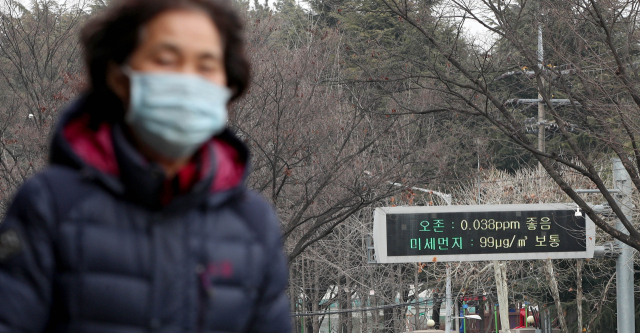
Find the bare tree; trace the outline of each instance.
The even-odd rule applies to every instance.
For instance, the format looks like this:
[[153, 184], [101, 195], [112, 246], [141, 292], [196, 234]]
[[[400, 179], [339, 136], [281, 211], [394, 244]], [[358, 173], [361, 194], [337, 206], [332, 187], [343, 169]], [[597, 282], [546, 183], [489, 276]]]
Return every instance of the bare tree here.
[[60, 108], [77, 92], [81, 79], [80, 51], [76, 38], [80, 25], [87, 16], [81, 4], [69, 5], [47, 0], [32, 1], [31, 7], [27, 8], [17, 1], [5, 0], [0, 5], [0, 98], [1, 102], [0, 115], [0, 210], [4, 211], [11, 193], [31, 174], [45, 165], [48, 148], [48, 136]]
[[[399, 109], [406, 113], [452, 112], [475, 116], [486, 121], [484, 130], [502, 135], [532, 154], [560, 188], [607, 234], [640, 250], [640, 233], [616, 202], [613, 194], [607, 190], [609, 175], [597, 167], [612, 157], [620, 157], [636, 189], [640, 188], [640, 152], [637, 141], [640, 100], [638, 91], [637, 54], [638, 37], [636, 16], [639, 3], [635, 1], [592, 0], [588, 1], [543, 1], [539, 2], [490, 0], [475, 2], [452, 1], [436, 9], [423, 2], [405, 2], [393, 0], [380, 0], [381, 10], [410, 28], [407, 38], [416, 51], [400, 53], [387, 47], [379, 47], [376, 52], [400, 65], [385, 68], [391, 81], [403, 82], [413, 90], [428, 90], [442, 95], [432, 103], [415, 108], [399, 103]], [[626, 230], [618, 231], [612, 224], [596, 214], [567, 179], [576, 173], [588, 180], [588, 188], [598, 189]], [[486, 28], [495, 38], [493, 44], [478, 46], [466, 40], [462, 22], [466, 20], [473, 20]], [[528, 103], [538, 107], [537, 93], [546, 112], [545, 119], [529, 121], [533, 107], [519, 107]], [[541, 64], [536, 48], [538, 26], [543, 33], [544, 60]], [[546, 131], [548, 144], [537, 144], [535, 131]], [[384, 85], [381, 90], [392, 98], [400, 93]], [[560, 165], [570, 168], [568, 172], [560, 172]], [[406, 64], [414, 69], [408, 72]]]
[[[615, 262], [611, 259], [602, 258], [590, 260], [567, 260], [506, 262], [509, 285], [509, 296], [515, 300], [527, 301], [531, 304], [546, 305], [551, 306], [560, 322], [566, 321], [565, 327], [571, 332], [585, 328], [589, 331], [607, 321], [607, 317], [602, 315], [602, 310], [610, 305], [615, 298], [610, 289], [611, 279], [615, 274]], [[483, 170], [476, 181], [463, 182], [457, 190], [453, 192], [453, 196], [461, 204], [475, 204], [479, 201], [488, 204], [544, 203], [570, 202], [570, 198], [564, 193], [548, 174], [537, 168], [535, 169], [522, 169], [512, 173], [491, 169]], [[573, 187], [583, 188], [589, 185], [588, 180], [575, 173], [569, 173], [569, 168], [565, 167], [559, 171], [567, 174], [567, 180]], [[596, 237], [601, 241], [609, 241], [612, 237], [599, 229]], [[491, 282], [487, 281], [476, 286], [491, 292]], [[583, 312], [589, 314], [589, 322], [580, 324], [580, 318]], [[598, 194], [588, 194], [585, 200], [599, 200]], [[588, 281], [585, 288], [582, 281]], [[479, 276], [480, 280], [487, 278]], [[607, 217], [607, 222], [612, 217]]]
[[404, 189], [391, 183], [410, 184], [425, 175], [417, 166], [429, 162], [429, 155], [443, 145], [434, 138], [432, 146], [420, 148], [419, 141], [428, 136], [428, 129], [422, 128], [423, 134], [417, 135], [416, 119], [390, 118], [368, 112], [378, 106], [370, 90], [340, 84], [342, 36], [339, 31], [319, 29], [310, 24], [301, 36], [283, 28], [282, 20], [274, 15], [265, 15], [249, 24], [249, 52], [252, 56], [253, 70], [252, 87], [245, 97], [233, 107], [232, 123], [254, 152], [253, 171], [249, 183], [271, 200], [278, 209], [289, 248], [290, 259], [298, 256], [312, 243], [330, 234], [334, 228], [373, 203], [397, 193]]

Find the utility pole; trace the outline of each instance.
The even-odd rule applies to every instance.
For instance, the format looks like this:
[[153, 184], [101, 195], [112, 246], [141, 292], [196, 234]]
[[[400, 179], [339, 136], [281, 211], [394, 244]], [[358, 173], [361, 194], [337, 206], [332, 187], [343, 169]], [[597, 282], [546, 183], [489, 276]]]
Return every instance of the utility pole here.
[[[603, 246], [597, 247], [593, 257], [617, 257], [616, 262], [617, 332], [623, 333], [630, 332], [635, 332], [634, 275], [633, 258], [635, 250], [629, 246], [616, 239], [615, 244], [608, 243]], [[613, 195], [616, 203], [620, 208], [623, 214], [628, 220], [632, 220], [632, 212], [633, 204], [631, 200], [632, 185], [630, 177], [619, 158], [613, 158], [612, 163], [614, 183], [614, 188], [607, 191]], [[616, 229], [628, 235], [629, 233], [619, 219], [616, 225]], [[577, 190], [578, 193], [598, 193], [600, 190]], [[597, 211], [602, 211], [603, 207], [593, 208]]]
[[[619, 333], [628, 332], [635, 332], [635, 316], [634, 293], [634, 273], [633, 260], [634, 250], [629, 246], [619, 241], [615, 241], [620, 249], [620, 254], [617, 259], [616, 263], [617, 275], [617, 325]], [[619, 190], [614, 196], [625, 217], [630, 221], [632, 217], [632, 205], [631, 196], [632, 186], [630, 177], [619, 158], [612, 159], [613, 165], [614, 184], [615, 188]], [[625, 234], [629, 234], [619, 219], [616, 228]]]

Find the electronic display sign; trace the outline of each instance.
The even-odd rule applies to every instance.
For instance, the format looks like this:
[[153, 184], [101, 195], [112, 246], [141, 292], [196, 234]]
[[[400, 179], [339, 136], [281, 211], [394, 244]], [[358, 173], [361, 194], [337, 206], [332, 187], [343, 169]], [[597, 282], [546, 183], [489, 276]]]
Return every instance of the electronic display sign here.
[[567, 204], [535, 204], [533, 205], [499, 205], [416, 207], [395, 207], [377, 208], [374, 215], [374, 245], [377, 261], [383, 263], [442, 261], [513, 260], [558, 258], [592, 258], [595, 241], [595, 228], [591, 220]]

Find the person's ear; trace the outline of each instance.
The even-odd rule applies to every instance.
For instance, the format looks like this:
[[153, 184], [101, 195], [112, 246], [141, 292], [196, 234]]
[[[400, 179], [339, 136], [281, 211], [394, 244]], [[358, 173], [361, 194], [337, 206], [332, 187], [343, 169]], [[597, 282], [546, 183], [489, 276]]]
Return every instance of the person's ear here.
[[122, 102], [126, 109], [128, 107], [130, 92], [130, 81], [128, 77], [124, 74], [120, 66], [116, 65], [114, 62], [110, 62], [107, 66], [106, 75], [106, 82], [107, 86]]

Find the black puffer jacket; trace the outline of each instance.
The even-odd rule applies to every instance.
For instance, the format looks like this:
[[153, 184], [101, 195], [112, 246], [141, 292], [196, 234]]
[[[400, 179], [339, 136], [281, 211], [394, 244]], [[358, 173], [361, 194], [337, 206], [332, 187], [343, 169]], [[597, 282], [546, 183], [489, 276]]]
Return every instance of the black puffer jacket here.
[[17, 194], [0, 229], [0, 332], [278, 332], [290, 332], [289, 306], [285, 293], [287, 267], [282, 251], [278, 221], [270, 205], [244, 186], [248, 153], [244, 146], [227, 131], [204, 146], [194, 161], [171, 183], [167, 182], [159, 166], [148, 163], [132, 148], [118, 123], [95, 122], [92, 111], [116, 105], [95, 97], [85, 97], [73, 105], [63, 118], [54, 136], [50, 166], [27, 181]]

